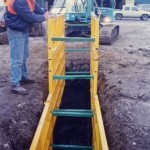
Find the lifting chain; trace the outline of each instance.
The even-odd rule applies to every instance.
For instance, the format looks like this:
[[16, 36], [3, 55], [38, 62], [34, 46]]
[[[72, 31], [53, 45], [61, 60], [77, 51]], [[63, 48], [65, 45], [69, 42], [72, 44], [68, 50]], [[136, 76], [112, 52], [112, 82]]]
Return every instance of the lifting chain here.
[[98, 16], [102, 15], [101, 14], [101, 12], [98, 5], [96, 0], [94, 0], [95, 7], [96, 9], [95, 10], [95, 14]]

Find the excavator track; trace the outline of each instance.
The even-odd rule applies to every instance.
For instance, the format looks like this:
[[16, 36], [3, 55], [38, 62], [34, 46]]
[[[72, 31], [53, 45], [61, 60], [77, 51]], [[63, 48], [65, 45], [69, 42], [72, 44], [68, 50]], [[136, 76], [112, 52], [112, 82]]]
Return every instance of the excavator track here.
[[[112, 24], [102, 25], [100, 23], [101, 29], [100, 27], [99, 42], [102, 45], [111, 45], [112, 43], [116, 41], [119, 35], [119, 25]], [[80, 30], [82, 29], [81, 26], [79, 30], [79, 27], [73, 27], [72, 29], [72, 25], [74, 24], [70, 24], [71, 28], [70, 26], [68, 30], [66, 27], [66, 36], [72, 37], [73, 36], [79, 37], [77, 36], [86, 37], [90, 37], [90, 33], [91, 34], [88, 28], [90, 28], [89, 25], [90, 24], [84, 24], [83, 23], [84, 27], [84, 31], [81, 32]], [[85, 25], [87, 25], [87, 29], [86, 26]], [[76, 25], [75, 23], [74, 25]], [[85, 29], [86, 28], [86, 30]]]
[[100, 44], [103, 45], [110, 45], [115, 41], [116, 41], [119, 35], [119, 25], [111, 24], [107, 24], [109, 25], [103, 25], [103, 27], [101, 27], [100, 32]]

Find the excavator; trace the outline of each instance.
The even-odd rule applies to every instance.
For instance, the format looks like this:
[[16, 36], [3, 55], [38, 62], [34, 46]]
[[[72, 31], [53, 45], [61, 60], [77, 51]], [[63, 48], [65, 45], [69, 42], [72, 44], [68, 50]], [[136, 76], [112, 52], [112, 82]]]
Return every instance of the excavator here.
[[[70, 33], [74, 33], [76, 32], [81, 33], [84, 35], [86, 35], [82, 33], [86, 33], [89, 31], [89, 27], [87, 24], [91, 25], [90, 24], [91, 12], [94, 12], [95, 14], [100, 16], [100, 24], [101, 28], [100, 33], [100, 43], [103, 44], [110, 45], [118, 38], [119, 34], [119, 25], [114, 24], [115, 18], [115, 17], [113, 14], [113, 12], [116, 6], [116, 4], [115, 0], [55, 0], [51, 12], [54, 13], [59, 13], [64, 12], [66, 13], [66, 17], [65, 19], [67, 24], [70, 24], [66, 31], [67, 35], [70, 35]], [[83, 27], [76, 26], [74, 25], [78, 23], [79, 25], [79, 23], [83, 24]]]

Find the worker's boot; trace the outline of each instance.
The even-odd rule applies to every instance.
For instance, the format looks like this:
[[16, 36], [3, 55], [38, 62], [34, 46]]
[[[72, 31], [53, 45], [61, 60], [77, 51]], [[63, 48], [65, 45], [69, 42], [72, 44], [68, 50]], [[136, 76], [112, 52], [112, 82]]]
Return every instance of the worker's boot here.
[[26, 89], [20, 86], [12, 86], [12, 88], [11, 92], [14, 94], [22, 95], [26, 95], [29, 94], [29, 91]]

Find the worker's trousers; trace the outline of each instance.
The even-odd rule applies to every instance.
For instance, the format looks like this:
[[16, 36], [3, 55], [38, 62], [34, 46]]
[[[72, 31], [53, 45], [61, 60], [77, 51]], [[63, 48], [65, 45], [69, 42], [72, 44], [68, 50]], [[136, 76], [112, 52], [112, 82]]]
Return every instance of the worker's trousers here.
[[20, 81], [27, 78], [27, 69], [26, 62], [29, 55], [28, 44], [28, 33], [26, 32], [16, 31], [9, 28], [8, 29], [7, 31], [9, 43], [10, 49], [10, 79], [12, 86], [20, 86]]

